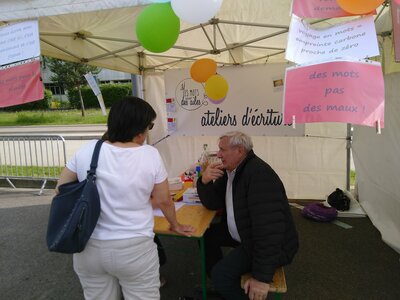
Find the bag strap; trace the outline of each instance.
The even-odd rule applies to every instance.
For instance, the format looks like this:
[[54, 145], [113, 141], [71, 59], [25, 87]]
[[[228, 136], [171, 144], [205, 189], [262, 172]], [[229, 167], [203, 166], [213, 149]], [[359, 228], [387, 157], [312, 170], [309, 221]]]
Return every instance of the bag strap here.
[[101, 147], [104, 141], [105, 140], [98, 140], [95, 146], [90, 166], [90, 170], [88, 170], [88, 176], [91, 175], [95, 175], [96, 173], [96, 172], [98, 161], [100, 150]]

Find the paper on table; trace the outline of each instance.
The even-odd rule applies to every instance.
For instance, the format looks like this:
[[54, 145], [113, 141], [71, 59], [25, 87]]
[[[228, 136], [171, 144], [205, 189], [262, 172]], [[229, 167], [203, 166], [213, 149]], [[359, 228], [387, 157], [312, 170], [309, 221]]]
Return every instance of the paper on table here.
[[[162, 209], [156, 208], [158, 209], [153, 209], [153, 215], [155, 216], [164, 217], [164, 215], [161, 210]], [[182, 202], [174, 202], [175, 206], [175, 211], [177, 211], [184, 205], [186, 204]]]

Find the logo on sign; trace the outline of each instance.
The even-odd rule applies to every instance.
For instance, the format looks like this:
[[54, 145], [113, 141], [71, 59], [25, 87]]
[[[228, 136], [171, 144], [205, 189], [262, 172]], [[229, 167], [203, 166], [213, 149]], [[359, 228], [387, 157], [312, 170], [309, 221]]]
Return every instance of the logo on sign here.
[[188, 78], [181, 81], [177, 86], [175, 90], [175, 97], [177, 104], [184, 109], [189, 111], [193, 111], [199, 108], [204, 105], [208, 105], [207, 99], [208, 99], [203, 87], [201, 84], [196, 82], [189, 78]]

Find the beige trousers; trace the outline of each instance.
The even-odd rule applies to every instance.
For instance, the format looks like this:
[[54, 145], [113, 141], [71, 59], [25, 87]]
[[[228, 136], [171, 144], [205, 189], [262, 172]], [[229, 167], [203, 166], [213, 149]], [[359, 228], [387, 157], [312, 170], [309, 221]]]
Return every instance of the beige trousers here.
[[73, 255], [73, 263], [74, 269], [80, 280], [86, 300], [96, 299], [97, 300], [121, 300], [121, 287], [125, 300], [147, 300], [160, 299], [159, 289], [160, 285], [159, 278], [159, 263], [157, 251], [157, 247], [152, 238], [148, 237], [138, 237], [134, 238], [121, 240], [98, 240], [90, 239], [83, 252], [79, 253]]

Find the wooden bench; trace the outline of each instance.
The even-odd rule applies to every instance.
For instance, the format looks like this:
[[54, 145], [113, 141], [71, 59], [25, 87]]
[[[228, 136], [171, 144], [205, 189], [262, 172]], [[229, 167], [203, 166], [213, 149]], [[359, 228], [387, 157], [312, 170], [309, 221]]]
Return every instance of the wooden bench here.
[[[283, 267], [279, 267], [275, 272], [272, 283], [270, 283], [269, 293], [270, 292], [275, 293], [275, 299], [282, 299], [282, 294], [287, 292], [287, 288], [286, 281]], [[245, 281], [251, 277], [251, 273], [247, 273], [241, 276], [241, 286], [243, 289]]]

